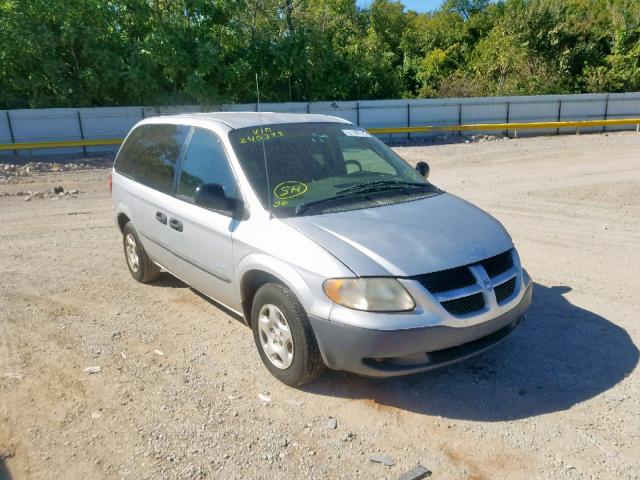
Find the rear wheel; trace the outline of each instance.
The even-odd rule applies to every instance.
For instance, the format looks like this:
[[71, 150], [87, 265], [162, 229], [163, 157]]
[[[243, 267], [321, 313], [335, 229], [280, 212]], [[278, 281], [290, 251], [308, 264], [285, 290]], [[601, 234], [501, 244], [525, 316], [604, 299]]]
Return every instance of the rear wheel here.
[[126, 262], [130, 272], [134, 279], [143, 283], [147, 283], [157, 279], [160, 273], [160, 269], [156, 264], [151, 261], [143, 247], [137, 234], [130, 221], [123, 227], [123, 244]]
[[305, 311], [292, 291], [282, 285], [274, 283], [267, 283], [258, 290], [254, 297], [251, 316], [254, 339], [263, 363], [274, 376], [284, 383], [291, 386], [298, 386], [312, 381], [321, 374], [324, 366], [316, 341]]

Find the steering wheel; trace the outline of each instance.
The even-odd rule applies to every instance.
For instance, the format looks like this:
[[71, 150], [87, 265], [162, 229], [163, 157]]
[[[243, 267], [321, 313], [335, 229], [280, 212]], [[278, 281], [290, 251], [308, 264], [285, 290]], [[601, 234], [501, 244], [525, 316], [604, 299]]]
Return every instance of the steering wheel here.
[[346, 160], [345, 163], [345, 165], [355, 165], [358, 167], [358, 171], [349, 173], [349, 175], [354, 174], [356, 174], [363, 171], [363, 168], [361, 163], [355, 160]]

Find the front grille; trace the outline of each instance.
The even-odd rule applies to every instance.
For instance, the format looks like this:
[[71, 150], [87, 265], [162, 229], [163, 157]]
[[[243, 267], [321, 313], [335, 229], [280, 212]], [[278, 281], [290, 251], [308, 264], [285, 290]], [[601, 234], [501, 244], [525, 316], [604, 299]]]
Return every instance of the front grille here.
[[475, 312], [483, 308], [485, 304], [483, 294], [480, 292], [475, 294], [457, 299], [441, 302], [442, 306], [450, 313], [454, 315], [463, 315]]
[[[514, 267], [511, 249], [500, 254], [472, 264], [413, 277], [432, 294], [438, 294], [476, 285], [477, 282], [469, 266], [482, 266], [487, 274], [492, 279]], [[480, 292], [467, 296], [450, 300], [441, 301], [442, 306], [450, 313], [454, 315], [464, 315], [479, 311], [485, 307], [484, 295]], [[513, 278], [493, 288], [498, 303], [503, 302], [513, 295], [517, 279]]]
[[479, 262], [480, 266], [481, 264], [490, 278], [492, 278], [508, 270], [513, 267], [513, 260], [511, 250], [507, 251]]
[[472, 285], [476, 283], [475, 279], [467, 266], [455, 268], [431, 273], [418, 276], [416, 280], [421, 283], [424, 287], [432, 293], [438, 293], [457, 289]]
[[513, 278], [499, 285], [494, 288], [495, 293], [497, 302], [501, 303], [512, 295], [515, 289], [516, 281], [517, 279]]

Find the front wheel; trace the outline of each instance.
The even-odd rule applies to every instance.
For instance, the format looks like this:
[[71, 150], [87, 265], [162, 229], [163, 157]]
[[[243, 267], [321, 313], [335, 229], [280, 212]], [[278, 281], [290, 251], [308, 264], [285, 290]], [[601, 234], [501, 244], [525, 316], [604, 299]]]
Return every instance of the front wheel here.
[[269, 283], [264, 285], [257, 291], [253, 301], [251, 316], [254, 339], [261, 358], [270, 373], [284, 383], [291, 386], [299, 386], [312, 381], [320, 375], [324, 367], [316, 341], [305, 311], [292, 291], [280, 284]]

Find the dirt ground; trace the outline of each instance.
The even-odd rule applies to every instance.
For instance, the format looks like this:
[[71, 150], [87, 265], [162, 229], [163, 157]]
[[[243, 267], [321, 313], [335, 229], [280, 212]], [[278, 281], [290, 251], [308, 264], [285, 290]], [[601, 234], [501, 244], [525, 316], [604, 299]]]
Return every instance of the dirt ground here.
[[[248, 328], [166, 273], [153, 285], [137, 284], [130, 276], [123, 257], [120, 233], [113, 224], [106, 169], [37, 174], [0, 183], [0, 194], [22, 190], [79, 189], [77, 196], [26, 200], [18, 195], [0, 197], [0, 479], [24, 479], [331, 478], [395, 478], [418, 463], [432, 471], [432, 478], [638, 478], [640, 474], [640, 375], [638, 369], [640, 334], [640, 134], [618, 134], [551, 137], [396, 149], [408, 161], [428, 160], [434, 184], [479, 205], [505, 223], [535, 284], [534, 301], [523, 326], [501, 345], [472, 360], [426, 374], [388, 380], [375, 380], [330, 371], [316, 383], [298, 390], [279, 384], [262, 366]], [[390, 467], [369, 460], [373, 453], [388, 455], [396, 464]], [[85, 367], [100, 366], [100, 373], [86, 373]], [[337, 429], [330, 428], [329, 418], [337, 419]]]

